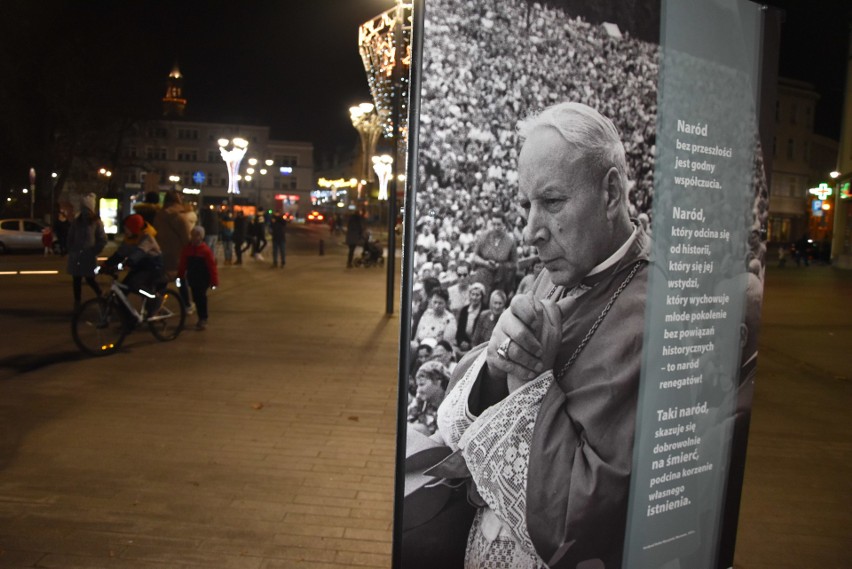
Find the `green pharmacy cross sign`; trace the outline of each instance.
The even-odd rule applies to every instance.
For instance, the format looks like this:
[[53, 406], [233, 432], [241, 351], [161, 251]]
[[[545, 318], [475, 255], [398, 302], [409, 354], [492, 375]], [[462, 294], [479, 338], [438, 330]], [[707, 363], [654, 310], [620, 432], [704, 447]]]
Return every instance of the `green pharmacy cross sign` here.
[[832, 189], [825, 183], [821, 183], [815, 188], [811, 188], [808, 190], [810, 194], [816, 195], [819, 199], [823, 201], [832, 194]]

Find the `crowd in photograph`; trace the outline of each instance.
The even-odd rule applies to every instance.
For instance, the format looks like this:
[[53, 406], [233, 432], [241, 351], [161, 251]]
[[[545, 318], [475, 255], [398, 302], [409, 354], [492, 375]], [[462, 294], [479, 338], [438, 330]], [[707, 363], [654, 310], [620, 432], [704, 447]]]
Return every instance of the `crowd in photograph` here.
[[[517, 160], [520, 144], [517, 128], [519, 121], [561, 100], [585, 103], [612, 118], [622, 135], [630, 171], [630, 215], [649, 228], [653, 181], [658, 64], [657, 46], [578, 18], [567, 18], [559, 9], [521, 0], [505, 0], [493, 11], [484, 3], [472, 4], [438, 0], [432, 4], [425, 32], [417, 200], [412, 317], [409, 423], [425, 433], [435, 432], [434, 415], [454, 364], [473, 346], [488, 339], [497, 320], [514, 295], [527, 289], [542, 266], [534, 249], [523, 242], [524, 220], [516, 202], [518, 186]], [[445, 365], [423, 367], [423, 362], [445, 361]]]

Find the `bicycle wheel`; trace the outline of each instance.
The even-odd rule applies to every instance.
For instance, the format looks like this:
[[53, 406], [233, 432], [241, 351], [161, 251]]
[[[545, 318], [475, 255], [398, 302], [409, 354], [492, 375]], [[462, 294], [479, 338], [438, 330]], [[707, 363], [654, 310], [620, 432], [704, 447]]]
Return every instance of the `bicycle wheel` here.
[[119, 349], [127, 333], [124, 318], [120, 308], [113, 299], [94, 298], [86, 301], [74, 315], [72, 319], [72, 337], [79, 348], [90, 355], [101, 356], [109, 354]]
[[161, 341], [168, 341], [173, 340], [178, 337], [184, 326], [186, 315], [186, 309], [178, 293], [171, 289], [166, 289], [159, 298], [163, 302], [155, 313], [147, 319], [151, 331], [156, 338]]

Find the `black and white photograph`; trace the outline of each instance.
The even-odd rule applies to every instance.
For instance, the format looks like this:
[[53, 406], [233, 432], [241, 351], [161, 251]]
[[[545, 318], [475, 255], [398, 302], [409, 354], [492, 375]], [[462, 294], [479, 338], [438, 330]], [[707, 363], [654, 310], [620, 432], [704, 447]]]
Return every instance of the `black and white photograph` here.
[[[661, 11], [656, 2], [639, 3], [613, 13], [578, 2], [536, 3], [510, 0], [455, 3], [440, 1], [426, 2], [417, 169], [412, 288], [402, 559], [402, 567], [622, 568], [633, 467], [650, 273], [672, 276], [663, 259], [652, 260], [661, 49], [656, 33]], [[754, 124], [744, 126], [750, 132], [745, 151], [751, 177], [743, 214], [749, 237], [724, 248], [724, 265], [716, 275], [736, 275], [735, 283], [749, 282], [753, 310], [759, 311], [765, 256], [764, 238], [768, 192]], [[742, 360], [754, 368], [756, 321], [752, 320], [752, 333]], [[717, 195], [714, 220], [726, 214]], [[677, 200], [665, 198], [668, 219]]]

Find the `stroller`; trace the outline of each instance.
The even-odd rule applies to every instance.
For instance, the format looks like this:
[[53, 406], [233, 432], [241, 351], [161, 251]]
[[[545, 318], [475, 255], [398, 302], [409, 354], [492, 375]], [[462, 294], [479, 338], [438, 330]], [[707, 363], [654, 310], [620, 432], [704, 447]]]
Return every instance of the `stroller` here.
[[360, 257], [354, 259], [354, 264], [357, 268], [362, 266], [367, 267], [379, 266], [380, 267], [384, 265], [383, 249], [377, 241], [373, 241], [371, 234], [368, 233], [362, 247], [362, 253]]

